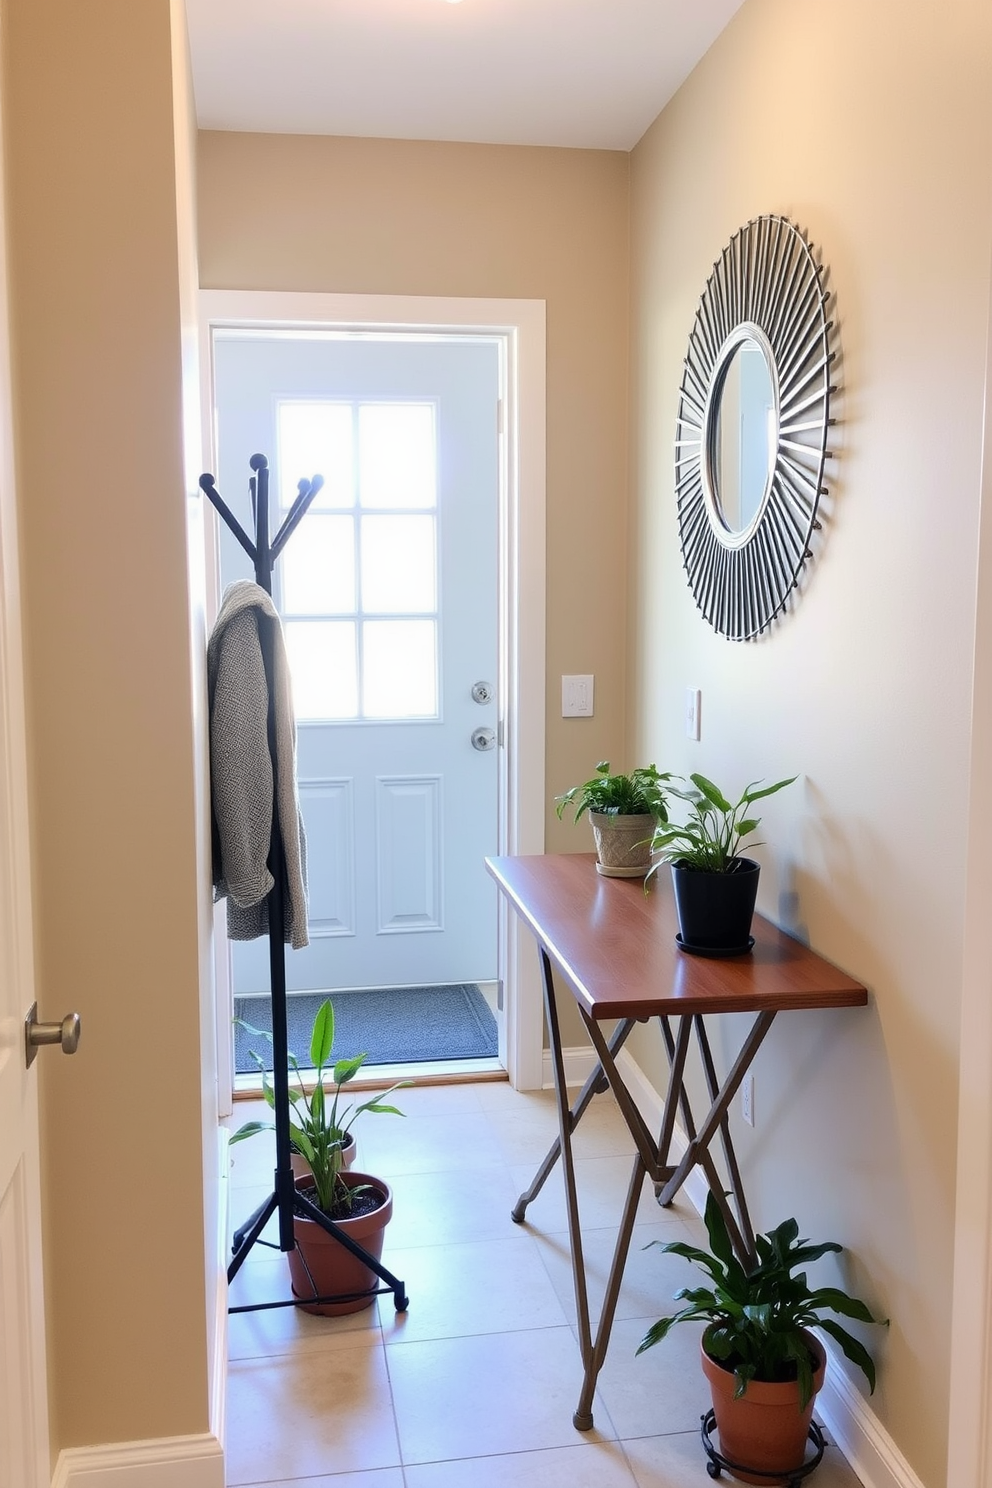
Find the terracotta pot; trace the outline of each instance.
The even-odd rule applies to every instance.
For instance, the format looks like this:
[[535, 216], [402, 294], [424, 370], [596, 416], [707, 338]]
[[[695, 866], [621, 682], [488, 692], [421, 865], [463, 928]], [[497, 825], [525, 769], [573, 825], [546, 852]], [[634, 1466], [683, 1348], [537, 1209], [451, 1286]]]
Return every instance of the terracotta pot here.
[[617, 815], [589, 811], [597, 852], [597, 871], [604, 876], [627, 877], [644, 877], [652, 863], [650, 843], [655, 829], [655, 819], [651, 814]]
[[[349, 1253], [343, 1245], [314, 1221], [296, 1215], [294, 1219], [294, 1233], [297, 1249], [288, 1254], [293, 1296], [301, 1299], [315, 1295], [301, 1257], [305, 1258], [319, 1297], [370, 1292], [367, 1296], [357, 1296], [351, 1301], [306, 1305], [302, 1310], [320, 1315], [333, 1316], [360, 1311], [372, 1305], [380, 1278], [363, 1262]], [[392, 1214], [392, 1192], [381, 1178], [352, 1170], [343, 1175], [348, 1185], [371, 1184], [385, 1200], [374, 1212], [334, 1222], [377, 1260], [381, 1258], [385, 1228]], [[312, 1184], [310, 1173], [296, 1180], [297, 1188], [304, 1190]]]
[[706, 1354], [704, 1334], [701, 1344], [702, 1367], [710, 1385], [721, 1456], [742, 1467], [731, 1474], [740, 1481], [763, 1484], [784, 1483], [803, 1464], [815, 1397], [823, 1383], [826, 1362], [825, 1349], [811, 1333], [803, 1334], [817, 1361], [814, 1371], [813, 1396], [804, 1411], [799, 1408], [798, 1382], [770, 1383], [752, 1380], [741, 1399], [734, 1399], [735, 1384], [734, 1373]]
[[[291, 1150], [291, 1162], [294, 1178], [309, 1177], [311, 1173], [310, 1165], [303, 1154]], [[351, 1169], [356, 1159], [357, 1153], [357, 1146], [356, 1141], [352, 1134], [348, 1132], [342, 1152], [342, 1164], [345, 1169]]]

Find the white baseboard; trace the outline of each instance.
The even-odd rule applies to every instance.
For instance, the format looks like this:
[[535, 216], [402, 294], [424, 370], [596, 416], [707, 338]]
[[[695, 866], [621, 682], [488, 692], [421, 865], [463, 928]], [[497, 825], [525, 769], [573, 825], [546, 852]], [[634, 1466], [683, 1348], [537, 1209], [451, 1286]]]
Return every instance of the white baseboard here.
[[[597, 1059], [594, 1050], [588, 1046], [564, 1048], [563, 1054], [566, 1082], [567, 1087], [582, 1086], [597, 1063]], [[543, 1052], [542, 1073], [542, 1089], [554, 1089], [554, 1074], [550, 1048], [545, 1048]]]
[[206, 1434], [66, 1449], [60, 1453], [51, 1488], [225, 1488], [224, 1450], [216, 1436]]
[[[829, 1360], [825, 1383], [817, 1402], [817, 1413], [825, 1426], [829, 1440], [835, 1443], [866, 1488], [926, 1488], [871, 1409], [863, 1395], [853, 1386], [839, 1361], [840, 1355], [827, 1336], [822, 1338]], [[625, 1047], [617, 1056], [617, 1066], [642, 1115], [652, 1130], [659, 1131], [663, 1112], [663, 1099]], [[703, 1213], [708, 1187], [701, 1170], [695, 1167], [682, 1190], [699, 1214]], [[673, 1141], [673, 1155], [677, 1160], [686, 1151], [687, 1139], [683, 1130], [676, 1124]], [[595, 1066], [591, 1051], [583, 1081]], [[566, 1053], [576, 1056], [583, 1051], [575, 1050]]]
[[819, 1335], [830, 1356], [823, 1388], [817, 1400], [817, 1414], [826, 1429], [828, 1438], [836, 1444], [866, 1488], [926, 1488], [870, 1408], [865, 1399], [852, 1384], [837, 1362], [838, 1355], [827, 1338]]
[[212, 1376], [210, 1382], [210, 1430], [215, 1438], [222, 1443], [226, 1440], [226, 1397], [228, 1368], [229, 1304], [227, 1278], [228, 1240], [230, 1209], [230, 1132], [223, 1124], [218, 1130], [218, 1178], [217, 1233], [215, 1240], [215, 1254], [216, 1276], [214, 1288], [214, 1316], [207, 1321], [213, 1326], [212, 1355]]

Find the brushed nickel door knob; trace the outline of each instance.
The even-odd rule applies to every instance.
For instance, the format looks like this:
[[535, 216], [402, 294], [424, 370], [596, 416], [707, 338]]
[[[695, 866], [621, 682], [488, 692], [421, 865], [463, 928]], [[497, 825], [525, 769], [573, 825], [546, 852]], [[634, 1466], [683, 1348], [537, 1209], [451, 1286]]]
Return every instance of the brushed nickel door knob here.
[[69, 1013], [60, 1022], [40, 1023], [37, 1017], [37, 1003], [33, 1003], [25, 1021], [25, 1060], [28, 1067], [33, 1063], [39, 1047], [52, 1044], [59, 1044], [64, 1054], [71, 1055], [77, 1051], [81, 1033], [81, 1021], [78, 1013]]

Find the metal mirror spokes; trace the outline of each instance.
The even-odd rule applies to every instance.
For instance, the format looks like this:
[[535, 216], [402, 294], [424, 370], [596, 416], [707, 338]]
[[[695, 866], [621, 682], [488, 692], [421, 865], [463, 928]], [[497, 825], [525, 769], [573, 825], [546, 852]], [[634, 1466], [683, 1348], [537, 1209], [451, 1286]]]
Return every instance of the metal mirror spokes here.
[[718, 632], [736, 641], [756, 638], [785, 608], [809, 557], [823, 483], [830, 399], [832, 351], [823, 268], [804, 234], [785, 217], [761, 216], [736, 232], [714, 266], [698, 305], [685, 359], [679, 406], [675, 470], [680, 544], [689, 583], [700, 610]]

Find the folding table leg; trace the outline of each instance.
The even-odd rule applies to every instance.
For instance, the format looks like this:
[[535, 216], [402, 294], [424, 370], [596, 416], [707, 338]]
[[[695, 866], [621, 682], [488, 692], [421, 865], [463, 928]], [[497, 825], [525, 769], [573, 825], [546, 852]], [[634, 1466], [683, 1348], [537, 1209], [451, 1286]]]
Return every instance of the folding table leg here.
[[609, 1276], [596, 1337], [588, 1357], [583, 1356], [585, 1369], [581, 1393], [572, 1423], [578, 1430], [587, 1431], [593, 1428], [592, 1405], [599, 1373], [605, 1360], [640, 1197], [646, 1172], [639, 1154], [634, 1159], [628, 1191]]
[[[754, 1261], [754, 1249], [743, 1186], [731, 1143], [731, 1186], [738, 1212], [736, 1217], [729, 1206], [709, 1151], [710, 1144], [718, 1129], [723, 1131], [725, 1143], [730, 1143], [727, 1116], [729, 1105], [775, 1017], [775, 1012], [768, 1011], [758, 1014], [722, 1086], [711, 1090], [712, 1101], [709, 1112], [698, 1132], [691, 1137], [685, 1154], [662, 1189], [659, 1200], [662, 1205], [670, 1203], [695, 1165], [702, 1165], [709, 1185], [727, 1220], [735, 1250], [742, 1262], [749, 1263]], [[707, 1076], [717, 1080], [710, 1059]], [[704, 1064], [710, 1047], [705, 1043]]]
[[[519, 1198], [510, 1215], [515, 1223], [521, 1223], [524, 1219], [527, 1207], [540, 1191], [561, 1155], [561, 1138], [556, 1137], [527, 1190]], [[570, 1131], [574, 1131], [594, 1095], [602, 1093], [610, 1087], [602, 1063], [598, 1063], [586, 1081], [578, 1097], [569, 1112]], [[608, 1041], [609, 1050], [612, 1056], [622, 1047], [636, 1023], [635, 1019], [625, 1019], [618, 1023]]]
[[[562, 1163], [580, 1352], [587, 1379], [593, 1356], [586, 1281], [571, 1138], [571, 1114], [569, 1109], [560, 1031], [551, 963], [542, 946], [540, 954], [546, 1013], [553, 1066], [556, 1101], [559, 1119], [559, 1147]], [[592, 1425], [592, 1413], [587, 1411], [587, 1420], [581, 1426], [576, 1419], [578, 1429], [589, 1430]]]

